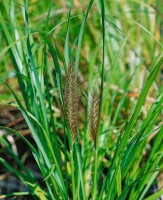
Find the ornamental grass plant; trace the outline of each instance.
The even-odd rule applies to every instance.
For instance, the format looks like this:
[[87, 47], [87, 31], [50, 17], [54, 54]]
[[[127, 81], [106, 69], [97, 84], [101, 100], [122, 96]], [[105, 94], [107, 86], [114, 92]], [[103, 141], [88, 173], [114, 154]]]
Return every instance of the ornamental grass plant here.
[[[46, 200], [132, 200], [159, 200], [163, 194], [162, 184], [160, 180], [163, 164], [163, 149], [162, 145], [163, 139], [163, 83], [162, 79], [163, 61], [163, 42], [161, 1], [116, 1], [77, 1], [31, 1], [0, 0], [0, 29], [1, 33], [0, 40], [0, 91], [0, 104], [10, 105], [20, 110], [30, 131], [30, 139], [24, 136], [16, 129], [1, 125], [0, 130], [6, 133], [0, 136], [0, 161], [1, 173], [5, 174], [9, 170], [27, 187], [27, 191], [17, 191], [0, 194], [0, 199], [23, 198]], [[26, 163], [29, 159], [25, 151], [23, 157], [15, 152], [7, 138], [8, 135], [12, 135], [16, 141], [17, 137], [28, 149], [34, 159], [34, 163], [41, 178], [41, 182]], [[151, 190], [156, 185], [156, 191]]]

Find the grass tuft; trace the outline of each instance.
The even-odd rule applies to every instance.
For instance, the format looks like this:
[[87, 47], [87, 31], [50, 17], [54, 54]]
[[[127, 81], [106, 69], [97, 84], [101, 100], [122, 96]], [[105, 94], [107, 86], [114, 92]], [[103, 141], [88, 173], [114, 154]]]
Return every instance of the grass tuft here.
[[[162, 186], [159, 181], [161, 176], [163, 153], [162, 149], [163, 139], [163, 92], [162, 83], [163, 48], [161, 1], [133, 1], [106, 1], [102, 0], [96, 1], [92, 0], [86, 1], [71, 1], [69, 8], [67, 1], [58, 0], [56, 5], [52, 0], [48, 1], [26, 0], [21, 4], [14, 0], [1, 0], [0, 5], [2, 12], [0, 12], [0, 28], [2, 35], [0, 35], [0, 91], [0, 102], [17, 108], [16, 114], [21, 112], [25, 127], [19, 129], [19, 122], [13, 110], [6, 112], [4, 105], [0, 105], [0, 168], [2, 165], [2, 173], [6, 174], [6, 169], [12, 172], [26, 186], [27, 190], [23, 191], [16, 189], [5, 194], [3, 188], [1, 198], [7, 198], [31, 194], [33, 199], [48, 200], [133, 200], [158, 200], [163, 193]], [[13, 149], [9, 139], [11, 136], [17, 145], [22, 140], [26, 149], [23, 156], [18, 155]], [[33, 172], [31, 166], [35, 165], [38, 173]], [[4, 118], [10, 123], [2, 124]], [[84, 95], [79, 95], [79, 87]], [[88, 88], [93, 88], [93, 92], [89, 92]], [[39, 173], [41, 180], [37, 178]], [[157, 192], [151, 189], [156, 188]], [[11, 123], [16, 125], [11, 127]]]

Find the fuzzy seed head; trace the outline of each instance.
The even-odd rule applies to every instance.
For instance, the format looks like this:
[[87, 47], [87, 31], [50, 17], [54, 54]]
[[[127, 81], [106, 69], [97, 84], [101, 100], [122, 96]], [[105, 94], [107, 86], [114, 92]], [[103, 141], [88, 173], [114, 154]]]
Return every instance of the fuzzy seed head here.
[[77, 132], [78, 116], [78, 97], [77, 80], [77, 73], [74, 68], [73, 66], [69, 66], [66, 72], [65, 79], [64, 96], [65, 105], [67, 121], [72, 135], [74, 141], [77, 136]]
[[98, 96], [95, 92], [92, 92], [90, 100], [90, 108], [89, 112], [90, 126], [92, 138], [94, 142], [94, 143], [96, 147], [96, 139], [98, 131], [99, 123], [99, 113], [100, 109], [99, 104], [100, 104], [100, 100]]

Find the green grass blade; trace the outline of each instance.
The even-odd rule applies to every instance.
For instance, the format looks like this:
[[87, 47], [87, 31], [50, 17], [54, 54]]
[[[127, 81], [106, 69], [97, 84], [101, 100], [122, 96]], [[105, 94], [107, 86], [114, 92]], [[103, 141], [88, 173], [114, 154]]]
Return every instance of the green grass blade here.
[[163, 190], [161, 190], [156, 192], [150, 196], [144, 199], [147, 200], [153, 200], [157, 199], [163, 195]]
[[69, 40], [70, 25], [71, 12], [74, 1], [72, 0], [70, 4], [70, 7], [68, 17], [67, 31], [65, 44], [64, 49], [64, 55], [65, 61], [67, 68], [69, 66], [71, 62], [70, 63], [71, 56], [70, 58], [71, 54], [70, 56]]
[[126, 129], [123, 135], [121, 143], [118, 149], [117, 154], [121, 151], [124, 150], [126, 142], [128, 139], [131, 133], [133, 127], [136, 122], [138, 116], [142, 106], [144, 104], [145, 100], [145, 99], [152, 84], [155, 79], [156, 76], [163, 62], [163, 58], [161, 58], [157, 64], [155, 66], [153, 70], [149, 76], [145, 84], [143, 89], [142, 89], [138, 99], [137, 102], [137, 103], [134, 110], [130, 120]]
[[12, 192], [14, 193], [6, 194], [2, 194], [0, 195], [0, 199], [2, 199], [12, 197], [24, 196], [28, 195], [32, 195], [32, 193], [28, 192]]
[[86, 11], [85, 16], [82, 23], [79, 34], [78, 42], [78, 46], [76, 56], [75, 64], [75, 68], [78, 69], [78, 68], [80, 57], [82, 42], [83, 39], [84, 29], [86, 22], [87, 18], [91, 8], [94, 1], [95, 0], [90, 0], [89, 4]]

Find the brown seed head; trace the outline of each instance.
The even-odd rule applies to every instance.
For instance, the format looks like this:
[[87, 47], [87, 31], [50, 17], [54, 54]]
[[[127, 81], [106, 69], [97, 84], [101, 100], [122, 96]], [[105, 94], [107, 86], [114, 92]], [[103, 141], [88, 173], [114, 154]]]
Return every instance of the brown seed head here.
[[99, 108], [100, 101], [99, 96], [94, 92], [92, 92], [90, 100], [90, 107], [89, 114], [90, 122], [90, 126], [92, 138], [94, 142], [94, 143], [96, 147], [96, 140], [98, 131], [99, 123], [99, 113], [100, 109], [99, 111], [100, 107]]
[[78, 115], [78, 97], [77, 80], [77, 73], [72, 65], [70, 66], [69, 66], [66, 72], [65, 79], [64, 96], [65, 105], [67, 121], [72, 134], [74, 140], [76, 139], [77, 133]]

